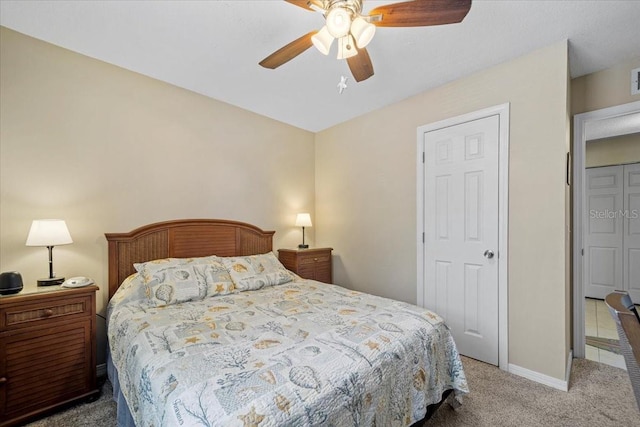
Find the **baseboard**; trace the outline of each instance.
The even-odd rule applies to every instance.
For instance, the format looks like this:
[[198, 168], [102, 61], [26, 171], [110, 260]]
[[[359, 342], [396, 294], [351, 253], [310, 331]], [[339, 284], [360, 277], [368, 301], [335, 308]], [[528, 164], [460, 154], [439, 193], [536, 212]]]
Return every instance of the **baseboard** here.
[[96, 366], [96, 373], [97, 377], [100, 377], [106, 375], [106, 363], [104, 363]]
[[567, 371], [565, 380], [561, 380], [541, 373], [524, 368], [510, 363], [508, 371], [513, 374], [523, 377], [538, 383], [563, 391], [568, 391], [569, 379], [572, 360], [572, 353], [570, 351], [567, 366]]

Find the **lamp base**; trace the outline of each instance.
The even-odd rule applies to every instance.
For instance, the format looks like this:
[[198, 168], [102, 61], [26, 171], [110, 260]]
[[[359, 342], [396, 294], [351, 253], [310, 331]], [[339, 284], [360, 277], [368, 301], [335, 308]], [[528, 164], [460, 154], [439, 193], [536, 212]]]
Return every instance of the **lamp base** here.
[[307, 244], [299, 244], [298, 247], [300, 249], [308, 249], [309, 247], [309, 245]]
[[63, 277], [55, 277], [53, 278], [48, 278], [38, 279], [37, 281], [37, 285], [40, 286], [49, 286], [60, 285], [65, 282], [65, 278]]

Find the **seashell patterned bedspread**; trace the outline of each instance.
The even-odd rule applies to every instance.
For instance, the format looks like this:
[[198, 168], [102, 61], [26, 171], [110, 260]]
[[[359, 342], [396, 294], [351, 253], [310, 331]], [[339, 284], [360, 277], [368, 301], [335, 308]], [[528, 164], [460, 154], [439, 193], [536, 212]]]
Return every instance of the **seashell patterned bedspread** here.
[[425, 417], [426, 406], [440, 400], [443, 391], [452, 388], [460, 395], [469, 391], [456, 347], [448, 329], [438, 315], [420, 307], [317, 282], [300, 279], [283, 285], [156, 308], [145, 303], [135, 286], [123, 286], [109, 304], [108, 333], [111, 356], [118, 371], [121, 388], [137, 426], [306, 426], [321, 425], [344, 426], [406, 426]]

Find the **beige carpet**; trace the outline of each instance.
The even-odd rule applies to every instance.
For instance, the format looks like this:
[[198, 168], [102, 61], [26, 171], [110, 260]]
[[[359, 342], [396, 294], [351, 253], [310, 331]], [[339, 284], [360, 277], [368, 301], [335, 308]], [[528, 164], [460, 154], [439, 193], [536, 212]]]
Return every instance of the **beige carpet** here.
[[492, 366], [467, 358], [462, 358], [471, 393], [464, 398], [462, 406], [455, 411], [445, 403], [425, 426], [570, 426], [581, 427], [594, 426], [607, 427], [640, 426], [640, 413], [637, 407], [627, 372], [621, 369], [584, 359], [574, 359], [569, 392], [560, 391], [502, 371]]
[[[604, 426], [619, 427], [640, 425], [640, 416], [626, 371], [596, 362], [574, 358], [570, 392], [563, 392], [499, 370], [495, 367], [467, 358], [462, 358], [471, 391], [465, 398], [461, 407], [455, 411], [445, 402], [432, 419], [426, 423], [424, 427], [441, 426], [557, 426], [570, 427]], [[29, 425], [29, 427], [110, 427], [115, 426], [115, 404], [111, 399], [111, 387], [108, 381], [103, 387], [103, 395], [96, 402], [79, 405]]]
[[112, 387], [108, 380], [102, 387], [102, 394], [99, 399], [91, 403], [78, 404], [70, 408], [26, 425], [29, 427], [116, 427], [116, 405], [112, 398]]

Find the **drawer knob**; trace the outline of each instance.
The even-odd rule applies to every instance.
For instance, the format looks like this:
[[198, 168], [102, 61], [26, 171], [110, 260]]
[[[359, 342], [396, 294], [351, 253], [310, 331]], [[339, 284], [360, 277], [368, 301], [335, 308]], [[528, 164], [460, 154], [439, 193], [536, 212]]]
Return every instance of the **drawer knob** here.
[[317, 262], [318, 260], [318, 258], [314, 258], [314, 261]]
[[7, 382], [7, 378], [5, 377], [0, 377], [0, 384], [3, 384]]
[[53, 310], [51, 309], [44, 309], [43, 312], [44, 316], [49, 317], [53, 315]]

